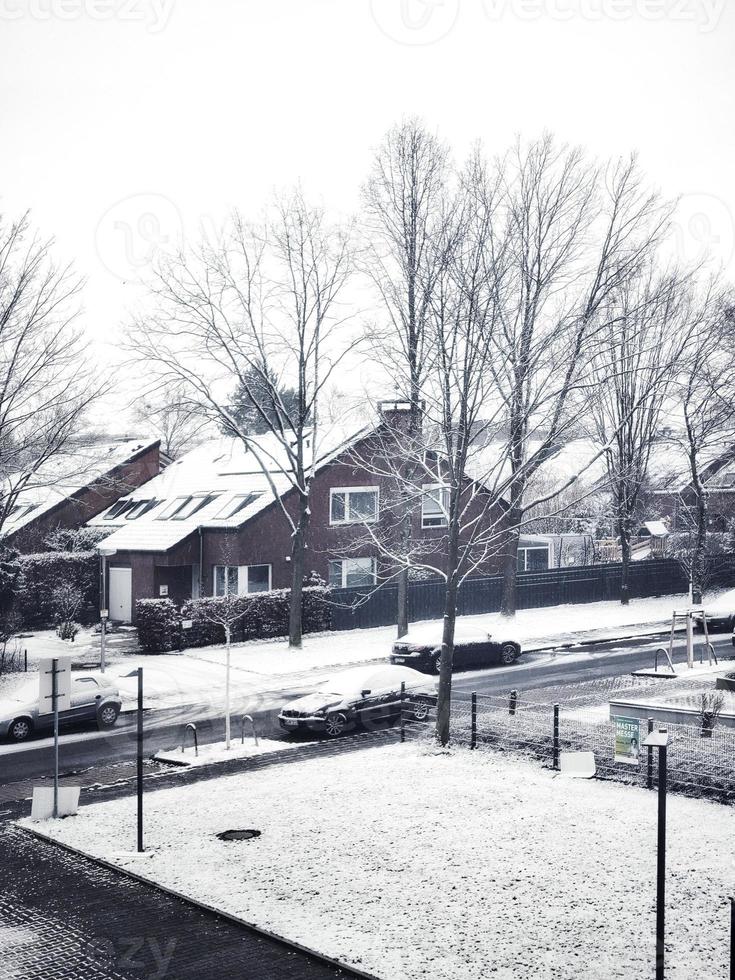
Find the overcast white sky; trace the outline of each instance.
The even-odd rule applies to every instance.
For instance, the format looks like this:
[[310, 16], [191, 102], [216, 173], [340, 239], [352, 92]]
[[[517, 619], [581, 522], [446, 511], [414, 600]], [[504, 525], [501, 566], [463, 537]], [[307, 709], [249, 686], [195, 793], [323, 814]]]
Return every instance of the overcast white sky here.
[[0, 157], [0, 208], [12, 215], [30, 207], [42, 232], [57, 235], [59, 256], [72, 259], [88, 279], [85, 321], [102, 344], [115, 338], [155, 242], [172, 242], [181, 234], [195, 236], [199, 222], [218, 222], [233, 205], [255, 215], [273, 190], [301, 179], [307, 192], [346, 212], [355, 209], [372, 150], [388, 127], [403, 115], [419, 114], [462, 154], [477, 137], [492, 151], [503, 149], [517, 132], [533, 137], [545, 128], [603, 155], [637, 149], [646, 170], [668, 195], [683, 194], [679, 231], [682, 253], [693, 257], [704, 242], [732, 271], [735, 236], [735, 12], [716, 0], [212, 0], [0, 0], [0, 77], [2, 84], [2, 153]]

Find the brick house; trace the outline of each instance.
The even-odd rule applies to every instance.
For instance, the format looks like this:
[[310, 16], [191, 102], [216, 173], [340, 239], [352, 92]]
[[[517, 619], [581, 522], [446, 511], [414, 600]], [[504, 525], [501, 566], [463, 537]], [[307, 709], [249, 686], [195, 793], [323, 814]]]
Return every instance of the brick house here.
[[[121, 621], [133, 621], [137, 599], [167, 596], [177, 603], [201, 596], [223, 594], [227, 588], [243, 593], [290, 587], [290, 528], [281, 508], [293, 509], [296, 496], [278, 462], [280, 449], [270, 435], [258, 439], [259, 455], [272, 461], [267, 474], [240, 441], [226, 438], [211, 440], [168, 466], [163, 472], [92, 520], [92, 526], [109, 527], [111, 534], [97, 546], [107, 562], [110, 618]], [[379, 524], [391, 491], [389, 481], [358, 461], [375, 451], [369, 443], [379, 441], [380, 424], [347, 434], [336, 430], [323, 434], [312, 481], [307, 567], [334, 586], [373, 585], [391, 573], [365, 526]], [[413, 536], [422, 543], [425, 559], [440, 567], [444, 563], [445, 491], [433, 485], [422, 490], [420, 505], [412, 512]], [[475, 492], [478, 514], [487, 503], [481, 488]], [[497, 572], [497, 557], [478, 572]]]
[[[45, 538], [54, 530], [81, 528], [107, 509], [123, 494], [128, 494], [157, 475], [161, 468], [160, 440], [122, 437], [100, 441], [86, 439], [68, 448], [64, 455], [50, 460], [35, 474], [27, 487], [19, 493], [8, 513], [2, 531], [3, 542], [19, 551], [27, 553], [45, 550]], [[13, 487], [13, 476], [7, 482]]]

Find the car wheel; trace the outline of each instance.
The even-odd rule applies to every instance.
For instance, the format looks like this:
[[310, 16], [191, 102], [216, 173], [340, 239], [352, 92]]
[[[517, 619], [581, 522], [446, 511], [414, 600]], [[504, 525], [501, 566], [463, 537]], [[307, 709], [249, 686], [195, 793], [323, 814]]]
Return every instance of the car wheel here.
[[115, 705], [105, 705], [100, 708], [97, 714], [98, 726], [103, 729], [107, 729], [113, 727], [115, 724], [118, 716], [119, 710]]
[[426, 720], [429, 714], [429, 705], [426, 703], [420, 703], [415, 705], [412, 711], [413, 718], [418, 721], [422, 721]]
[[336, 737], [344, 733], [348, 724], [347, 716], [341, 712], [337, 712], [328, 715], [325, 724], [325, 733], [331, 737]]
[[440, 675], [441, 667], [441, 653], [435, 657], [434, 664], [435, 673]]
[[14, 720], [10, 726], [8, 734], [11, 739], [16, 742], [21, 742], [26, 740], [30, 735], [32, 731], [32, 724], [30, 720], [26, 718], [19, 718]]
[[501, 662], [505, 665], [510, 665], [514, 663], [518, 655], [518, 651], [516, 647], [513, 643], [506, 643], [502, 645], [501, 652]]

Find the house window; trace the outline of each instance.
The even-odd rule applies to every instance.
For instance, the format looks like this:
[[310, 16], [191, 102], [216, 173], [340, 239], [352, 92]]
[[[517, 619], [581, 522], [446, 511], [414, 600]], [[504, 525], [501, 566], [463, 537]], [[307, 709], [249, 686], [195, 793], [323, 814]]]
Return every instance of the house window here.
[[271, 587], [271, 564], [257, 564], [259, 565], [229, 566], [214, 566], [214, 595], [221, 596], [228, 594], [244, 594], [269, 591]]
[[353, 558], [330, 560], [329, 565], [329, 585], [336, 588], [345, 587], [356, 587], [376, 584], [376, 558], [370, 558]]
[[377, 487], [356, 487], [352, 488], [334, 488], [330, 490], [330, 524], [335, 525], [365, 522], [374, 522], [378, 517], [379, 504], [378, 499], [379, 491]]
[[254, 502], [261, 495], [256, 493], [248, 493], [246, 494], [237, 494], [232, 498], [214, 515], [214, 519], [219, 520], [225, 520], [231, 518]]
[[176, 497], [157, 517], [158, 520], [183, 520], [192, 516], [212, 501], [216, 499], [217, 494], [197, 494], [193, 495]]
[[517, 565], [518, 571], [530, 571], [547, 570], [549, 567], [549, 549], [547, 545], [519, 547], [517, 555]]
[[119, 500], [105, 513], [104, 518], [106, 520], [110, 520], [122, 515], [126, 511], [133, 507], [136, 501], [126, 500]]
[[437, 527], [446, 527], [448, 523], [448, 517], [450, 497], [449, 487], [435, 486], [426, 486], [422, 488], [425, 492], [422, 498], [422, 528]]
[[132, 506], [126, 511], [124, 513], [125, 520], [134, 520], [153, 509], [160, 502], [154, 499], [150, 499], [148, 500], [134, 501]]

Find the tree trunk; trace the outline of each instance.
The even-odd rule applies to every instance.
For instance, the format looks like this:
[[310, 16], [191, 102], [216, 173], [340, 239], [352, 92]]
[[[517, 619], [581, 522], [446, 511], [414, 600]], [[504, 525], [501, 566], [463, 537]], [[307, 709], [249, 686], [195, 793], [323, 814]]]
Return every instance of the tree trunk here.
[[703, 598], [703, 593], [705, 585], [705, 564], [707, 521], [707, 506], [706, 501], [702, 495], [698, 493], [697, 500], [697, 524], [694, 548], [691, 558], [692, 605], [701, 605]]
[[404, 568], [399, 573], [397, 583], [397, 637], [400, 638], [408, 634], [408, 569]]
[[509, 512], [510, 528], [506, 553], [504, 558], [502, 587], [501, 612], [502, 616], [511, 618], [515, 616], [517, 607], [517, 571], [518, 551], [520, 535], [520, 522], [522, 518], [522, 510], [518, 507], [512, 507]]
[[225, 697], [225, 735], [226, 749], [230, 750], [231, 728], [231, 708], [230, 685], [231, 642], [231, 628], [229, 624], [225, 624], [226, 651], [226, 674]]
[[302, 501], [298, 526], [294, 532], [292, 538], [291, 556], [292, 576], [289, 615], [289, 647], [297, 649], [302, 648], [302, 605], [303, 583], [305, 567], [306, 532], [308, 525], [308, 502]]
[[622, 605], [628, 605], [630, 600], [629, 589], [630, 544], [630, 536], [626, 521], [621, 521], [619, 525], [621, 544], [621, 559], [622, 563], [621, 578], [620, 600]]
[[437, 708], [436, 735], [437, 740], [443, 747], [448, 744], [450, 736], [451, 696], [454, 640], [458, 584], [459, 526], [454, 520], [449, 530], [447, 577], [444, 611], [439, 683]]

